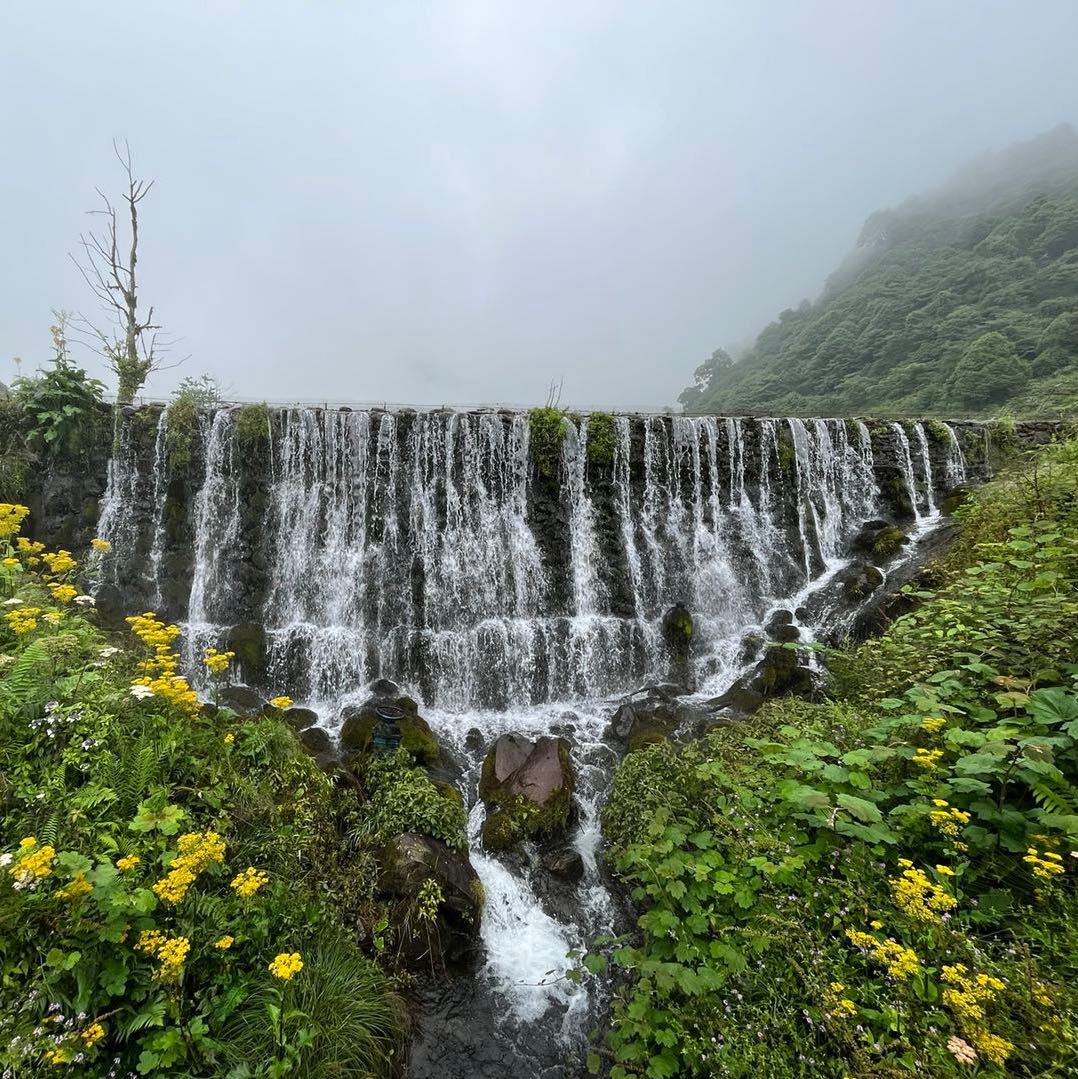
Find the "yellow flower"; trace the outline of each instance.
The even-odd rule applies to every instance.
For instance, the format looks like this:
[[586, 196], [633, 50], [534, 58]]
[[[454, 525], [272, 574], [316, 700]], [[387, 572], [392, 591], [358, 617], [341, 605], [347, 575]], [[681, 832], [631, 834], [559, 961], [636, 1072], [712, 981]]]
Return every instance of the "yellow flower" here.
[[234, 936], [226, 935], [217, 940], [214, 944], [214, 947], [222, 951], [230, 949], [234, 941]]
[[293, 701], [290, 697], [283, 695], [271, 699], [269, 703], [275, 708], [281, 710], [285, 710], [291, 707], [293, 703]]
[[879, 930], [883, 928], [884, 923], [878, 920], [874, 920], [870, 923], [870, 927], [875, 930]]
[[59, 898], [75, 901], [92, 891], [93, 887], [91, 883], [85, 879], [85, 875], [83, 871], [77, 871], [70, 883], [56, 893]]
[[131, 870], [141, 862], [139, 856], [130, 855], [120, 858], [116, 863], [117, 869], [122, 873], [127, 872]]
[[921, 748], [917, 748], [912, 759], [914, 763], [927, 770], [934, 769], [943, 754], [943, 750], [928, 750]]
[[937, 873], [943, 876], [951, 877], [955, 875], [953, 869], [944, 865], [936, 865], [935, 869]]
[[888, 975], [896, 981], [903, 981], [920, 970], [920, 961], [915, 952], [892, 939], [881, 941], [869, 934], [851, 928], [845, 931], [846, 936], [854, 946], [887, 968]]
[[185, 867], [170, 870], [166, 876], [153, 885], [152, 891], [164, 902], [173, 905], [180, 903], [185, 897], [191, 885], [195, 882], [196, 876], [191, 870]]
[[230, 885], [241, 897], [247, 898], [254, 894], [268, 882], [268, 876], [264, 871], [258, 870], [253, 867], [249, 867], [234, 877]]
[[946, 807], [950, 804], [945, 800], [941, 799], [933, 799], [933, 805], [940, 807]]
[[28, 507], [18, 504], [0, 503], [0, 539], [7, 539], [20, 531], [23, 521], [29, 513]]
[[63, 584], [49, 583], [49, 588], [55, 601], [61, 604], [67, 604], [78, 594], [78, 590], [74, 586], [67, 584]]
[[107, 553], [111, 550], [112, 546], [109, 541], [99, 538], [95, 538], [91, 540], [91, 547], [97, 552], [102, 554]]
[[20, 845], [26, 853], [10, 867], [9, 873], [15, 879], [16, 887], [25, 888], [33, 885], [52, 874], [52, 863], [57, 855], [52, 845], [45, 845], [31, 852], [26, 839]]
[[56, 611], [51, 611], [46, 613], [42, 616], [42, 620], [51, 625], [57, 625], [61, 623], [63, 619], [63, 613]]
[[225, 745], [233, 745], [235, 737], [233, 733], [230, 732], [225, 735], [223, 739]]
[[156, 979], [163, 982], [176, 981], [182, 973], [182, 968], [190, 949], [190, 940], [185, 937], [168, 938], [158, 948], [156, 953], [159, 965], [155, 973]]
[[17, 568], [22, 565], [16, 557], [7, 557], [2, 560], [3, 567], [11, 569]]
[[19, 844], [21, 849], [27, 849], [37, 845], [38, 841], [36, 837], [33, 836], [29, 836], [22, 839]]
[[153, 930], [143, 930], [140, 934], [139, 938], [135, 946], [136, 950], [141, 951], [147, 954], [155, 954], [158, 950], [165, 942], [167, 938], [163, 933], [155, 929]]
[[1039, 880], [1048, 881], [1065, 873], [1065, 868], [1062, 864], [1061, 856], [1054, 852], [1045, 852], [1043, 857], [1039, 855], [1037, 849], [1031, 847], [1022, 861], [1029, 865], [1034, 877]]
[[906, 915], [914, 920], [931, 924], [939, 922], [941, 913], [952, 909], [957, 906], [957, 900], [937, 884], [930, 881], [922, 869], [908, 868], [899, 877], [889, 881], [895, 903]]
[[208, 648], [205, 652], [205, 656], [203, 662], [210, 672], [215, 674], [220, 673], [228, 669], [230, 665], [230, 661], [234, 658], [235, 653], [231, 651], [222, 653], [214, 648]]
[[927, 718], [923, 719], [920, 725], [921, 729], [929, 733], [936, 733], [946, 726], [947, 720], [941, 717], [936, 717], [932, 718]]
[[55, 553], [46, 553], [42, 555], [42, 560], [45, 562], [52, 574], [61, 575], [75, 569], [77, 565], [70, 552], [65, 550], [61, 550]]
[[279, 953], [268, 967], [269, 972], [275, 977], [283, 981], [289, 981], [296, 974], [302, 970], [304, 965], [301, 958], [300, 953]]
[[98, 1022], [94, 1022], [80, 1033], [80, 1036], [87, 1048], [91, 1048], [104, 1038], [105, 1031], [102, 1025]]

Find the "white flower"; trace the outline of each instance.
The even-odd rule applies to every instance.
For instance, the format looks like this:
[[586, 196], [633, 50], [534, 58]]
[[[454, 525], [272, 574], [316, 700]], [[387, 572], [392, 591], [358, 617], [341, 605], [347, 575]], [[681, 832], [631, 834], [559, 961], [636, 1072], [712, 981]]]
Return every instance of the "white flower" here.
[[3, 605], [8, 606], [22, 606], [24, 602], [21, 598], [17, 597], [13, 597], [5, 601]]
[[0, 856], [0, 867], [5, 867], [12, 863], [13, 855], [11, 852], [6, 852]]
[[130, 691], [131, 695], [137, 699], [142, 700], [153, 696], [154, 692], [149, 686], [143, 685], [137, 685], [131, 687]]
[[85, 607], [95, 606], [95, 599], [89, 595], [79, 595], [73, 598], [72, 602], [77, 605]]
[[117, 654], [122, 650], [120, 648], [112, 646], [107, 646], [100, 649], [99, 650], [98, 654], [103, 657], [108, 658]]

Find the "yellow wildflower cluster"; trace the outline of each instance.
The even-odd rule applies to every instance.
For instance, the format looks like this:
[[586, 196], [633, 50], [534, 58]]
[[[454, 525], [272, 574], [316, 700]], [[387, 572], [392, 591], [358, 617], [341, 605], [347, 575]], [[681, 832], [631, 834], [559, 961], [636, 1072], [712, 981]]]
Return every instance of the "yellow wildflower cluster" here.
[[943, 750], [936, 749], [930, 750], [918, 747], [915, 751], [914, 755], [912, 759], [914, 763], [927, 770], [935, 769], [938, 762], [943, 755]]
[[293, 699], [285, 695], [280, 695], [270, 700], [270, 704], [276, 709], [283, 710], [290, 708], [293, 703]]
[[214, 944], [215, 948], [222, 951], [230, 949], [234, 941], [234, 936], [226, 935], [218, 939]]
[[888, 880], [894, 901], [902, 912], [916, 921], [932, 924], [940, 922], [940, 914], [957, 907], [957, 899], [940, 886], [930, 881], [923, 870], [915, 868], [909, 860], [901, 858], [899, 865], [906, 867], [899, 877]]
[[234, 733], [230, 732], [224, 735], [223, 739], [224, 745], [231, 746], [234, 742], [235, 738]]
[[26, 564], [31, 567], [38, 565], [40, 561], [40, 555], [45, 551], [45, 547], [44, 543], [32, 541], [25, 537], [19, 536], [16, 542], [17, 549], [22, 556], [24, 556]]
[[91, 546], [94, 551], [100, 554], [104, 554], [110, 552], [112, 547], [110, 542], [101, 538], [96, 538], [96, 537], [91, 540]]
[[80, 1037], [87, 1048], [93, 1048], [97, 1043], [103, 1039], [105, 1035], [105, 1030], [99, 1022], [95, 1022], [80, 1032]]
[[63, 1066], [71, 1063], [74, 1057], [74, 1052], [70, 1047], [60, 1045], [53, 1048], [46, 1052], [45, 1057], [46, 1062], [58, 1066]]
[[920, 729], [930, 734], [936, 734], [946, 726], [947, 720], [942, 717], [933, 717], [923, 719], [920, 725]]
[[1030, 847], [1022, 860], [1029, 866], [1033, 876], [1039, 880], [1047, 881], [1064, 874], [1065, 869], [1062, 863], [1062, 856], [1055, 852], [1045, 851], [1042, 856], [1036, 848]]
[[122, 873], [128, 872], [136, 867], [142, 861], [138, 856], [130, 855], [118, 859], [116, 863], [116, 868]]
[[953, 838], [958, 836], [960, 827], [968, 824], [971, 818], [969, 813], [949, 806], [948, 802], [942, 799], [934, 799], [933, 804], [936, 808], [930, 814], [931, 824], [943, 835]]
[[32, 631], [37, 628], [39, 618], [42, 613], [42, 609], [38, 607], [20, 607], [6, 613], [5, 617], [12, 632], [18, 635], [23, 635]]
[[21, 566], [19, 559], [12, 557], [7, 557], [3, 559], [1, 564], [8, 569], [14, 569]]
[[29, 513], [28, 507], [18, 504], [0, 503], [0, 539], [7, 539], [20, 531], [24, 520]]
[[136, 949], [157, 958], [158, 966], [154, 974], [158, 981], [167, 982], [177, 980], [182, 973], [182, 968], [190, 949], [190, 942], [188, 937], [169, 937], [156, 929], [141, 932]]
[[853, 1001], [844, 996], [845, 986], [842, 982], [831, 982], [824, 994], [824, 1011], [831, 1019], [844, 1019], [856, 1015], [857, 1009]]
[[268, 876], [264, 871], [258, 870], [253, 867], [249, 867], [234, 877], [230, 885], [242, 898], [247, 898], [254, 894], [268, 882]]
[[198, 697], [185, 678], [176, 673], [180, 656], [172, 649], [173, 641], [181, 634], [177, 625], [167, 625], [150, 612], [136, 616], [130, 616], [126, 620], [136, 635], [153, 652], [153, 656], [143, 661], [139, 669], [149, 672], [132, 683], [135, 687], [144, 686], [155, 696], [162, 698], [182, 710], [192, 714], [198, 709]]
[[42, 553], [42, 559], [53, 575], [61, 575], [71, 571], [77, 567], [77, 563], [69, 551], [63, 549], [54, 553]]
[[58, 584], [51, 582], [48, 586], [52, 594], [53, 600], [61, 604], [67, 604], [78, 594], [78, 590], [74, 586], [67, 584]]
[[72, 901], [76, 901], [93, 890], [93, 885], [87, 880], [83, 871], [77, 871], [70, 882], [56, 893], [58, 897]]
[[216, 674], [224, 672], [229, 668], [231, 661], [235, 656], [234, 651], [220, 652], [214, 648], [207, 648], [205, 652], [203, 663], [211, 673]]
[[854, 946], [887, 968], [888, 975], [896, 981], [902, 981], [919, 971], [920, 963], [915, 952], [890, 938], [882, 941], [872, 935], [853, 929], [847, 929], [844, 933]]
[[942, 967], [941, 980], [946, 986], [943, 992], [943, 1002], [951, 1010], [962, 1032], [972, 1045], [993, 1064], [1002, 1065], [1008, 1058], [1014, 1047], [1010, 1042], [989, 1032], [984, 1025], [986, 1006], [992, 1003], [1005, 986], [1001, 980], [986, 974], [972, 974], [965, 965], [961, 963]]
[[268, 966], [269, 972], [275, 977], [283, 981], [289, 981], [304, 968], [300, 953], [279, 953]]
[[50, 845], [39, 846], [36, 837], [26, 837], [20, 843], [20, 849], [25, 853], [10, 867], [9, 872], [18, 886], [25, 887], [52, 874], [52, 864], [56, 856], [55, 848]]
[[179, 837], [177, 847], [179, 852], [169, 865], [170, 872], [153, 886], [154, 893], [165, 902], [174, 905], [182, 901], [190, 887], [208, 866], [224, 862], [225, 842], [217, 832], [208, 831], [204, 833], [187, 833]]

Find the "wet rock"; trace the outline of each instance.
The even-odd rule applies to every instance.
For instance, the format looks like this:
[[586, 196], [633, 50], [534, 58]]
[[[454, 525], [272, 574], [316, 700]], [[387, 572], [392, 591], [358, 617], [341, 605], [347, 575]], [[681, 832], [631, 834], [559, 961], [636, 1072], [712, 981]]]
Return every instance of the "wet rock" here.
[[859, 602], [867, 597], [884, 583], [885, 577], [881, 570], [877, 567], [865, 562], [855, 562], [840, 572], [835, 579], [835, 585], [841, 589], [844, 599], [851, 604]]
[[765, 638], [758, 634], [747, 634], [741, 641], [737, 659], [737, 666], [742, 667], [758, 660], [766, 643]]
[[404, 715], [396, 724], [400, 737], [400, 745], [409, 752], [415, 762], [433, 767], [439, 763], [441, 756], [440, 744], [426, 720], [418, 714], [418, 704], [413, 698], [401, 694], [397, 685], [387, 679], [378, 679], [370, 685], [371, 696], [360, 705], [346, 706], [341, 714], [340, 742], [342, 749], [350, 753], [366, 753], [371, 751], [375, 730], [381, 721], [377, 711], [380, 706], [389, 705], [400, 710]]
[[[399, 928], [402, 957], [412, 966], [444, 969], [447, 964], [459, 958], [473, 947], [479, 934], [484, 896], [481, 882], [466, 855], [456, 852], [439, 840], [413, 833], [403, 833], [390, 842], [380, 853], [379, 890], [394, 901], [393, 924]], [[433, 919], [417, 918], [421, 893], [429, 880], [435, 882], [440, 899]]]
[[691, 613], [685, 605], [679, 602], [667, 610], [663, 617], [661, 627], [664, 640], [669, 650], [671, 663], [671, 680], [681, 686], [688, 687], [691, 682], [690, 660], [694, 627]]
[[799, 640], [801, 636], [801, 631], [794, 623], [794, 612], [787, 609], [778, 609], [771, 614], [765, 624], [765, 628], [771, 640], [783, 643]]
[[564, 831], [568, 824], [576, 776], [570, 760], [568, 743], [563, 739], [543, 736], [534, 742], [518, 734], [507, 734], [499, 737], [486, 755], [479, 784], [479, 794], [489, 811], [484, 831], [484, 841], [493, 849], [503, 849], [523, 836], [551, 836]]
[[542, 865], [552, 875], [560, 879], [575, 882], [581, 880], [584, 874], [584, 865], [582, 856], [578, 851], [572, 848], [561, 848], [549, 852], [543, 856]]
[[750, 715], [761, 707], [765, 699], [763, 694], [745, 682], [739, 680], [724, 693], [706, 702], [707, 707], [714, 711], [724, 711], [742, 715]]
[[110, 584], [100, 584], [94, 594], [97, 623], [107, 629], [118, 629], [124, 625], [125, 608], [122, 594], [119, 588]]
[[242, 685], [235, 685], [222, 688], [219, 693], [219, 703], [231, 709], [241, 716], [253, 716], [261, 714], [266, 706], [261, 694], [251, 687]]
[[477, 728], [473, 727], [466, 732], [465, 743], [466, 748], [474, 752], [478, 752], [483, 749], [484, 741], [484, 737], [482, 731]]
[[253, 681], [261, 683], [264, 679], [266, 667], [266, 649], [265, 632], [261, 623], [245, 622], [234, 626], [227, 632], [226, 647], [236, 653], [237, 662], [241, 665], [244, 675]]
[[316, 757], [320, 754], [332, 751], [332, 740], [326, 729], [316, 726], [311, 726], [301, 731], [298, 736], [299, 741], [307, 752]]
[[318, 713], [311, 709], [300, 707], [290, 707], [279, 713], [282, 717], [295, 731], [300, 732], [318, 724], [320, 720]]

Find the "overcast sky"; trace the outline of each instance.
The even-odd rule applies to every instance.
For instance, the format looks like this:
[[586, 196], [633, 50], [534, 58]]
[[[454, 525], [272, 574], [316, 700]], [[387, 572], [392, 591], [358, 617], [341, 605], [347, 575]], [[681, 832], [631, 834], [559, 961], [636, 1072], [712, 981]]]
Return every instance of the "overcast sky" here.
[[542, 403], [550, 380], [564, 377], [563, 403], [579, 407], [670, 404], [712, 348], [748, 338], [780, 310], [814, 294], [851, 245], [866, 214], [939, 181], [971, 155], [1078, 118], [1078, 2], [969, 0], [810, 2], [512, 2], [364, 3], [353, 0], [160, 3], [0, 0], [0, 334], [0, 378], [48, 359], [50, 308], [93, 311], [93, 302], [67, 255], [89, 222], [95, 184], [118, 193], [121, 178], [110, 140], [129, 139], [140, 171], [158, 182], [143, 207], [142, 295], [190, 358], [181, 369], [153, 375], [149, 390], [164, 396], [184, 374], [211, 373], [239, 397], [440, 403]]

